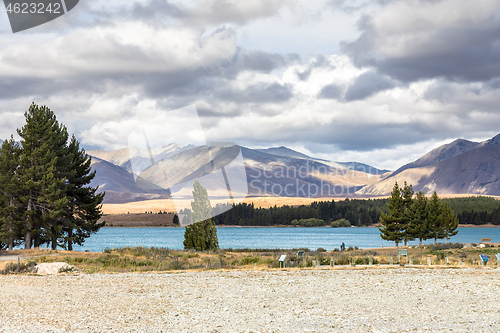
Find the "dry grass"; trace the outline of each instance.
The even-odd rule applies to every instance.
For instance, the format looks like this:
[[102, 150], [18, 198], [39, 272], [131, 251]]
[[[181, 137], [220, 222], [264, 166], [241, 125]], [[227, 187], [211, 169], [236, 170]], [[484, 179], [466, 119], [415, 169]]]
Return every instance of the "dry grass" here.
[[[22, 261], [49, 262], [59, 262], [63, 261], [78, 268], [82, 272], [92, 273], [101, 272], [132, 272], [192, 270], [196, 271], [218, 269], [272, 269], [279, 268], [278, 258], [283, 254], [287, 254], [286, 268], [297, 269], [309, 268], [320, 263], [327, 269], [332, 259], [336, 262], [336, 268], [350, 268], [349, 263], [355, 263], [365, 268], [371, 257], [374, 261], [374, 267], [396, 267], [388, 265], [392, 256], [394, 266], [398, 264], [398, 249], [393, 247], [358, 250], [351, 249], [343, 253], [333, 251], [329, 252], [305, 251], [305, 257], [298, 261], [295, 250], [273, 250], [269, 249], [253, 250], [222, 250], [210, 252], [202, 252], [175, 250], [171, 250], [163, 248], [153, 248], [135, 247], [137, 248], [109, 249], [99, 252], [58, 251], [44, 250], [14, 251], [21, 256]], [[427, 257], [431, 259], [433, 267], [460, 267], [460, 257], [465, 267], [479, 266], [479, 254], [487, 254], [491, 257], [488, 266], [495, 267], [496, 263], [495, 253], [499, 252], [499, 245], [494, 243], [495, 247], [466, 249], [437, 247], [407, 248], [409, 254], [413, 259], [415, 267], [427, 267]], [[8, 262], [0, 262], [0, 268], [4, 268]], [[445, 257], [448, 257], [449, 265], [446, 265]], [[406, 264], [406, 260], [402, 256], [402, 263]]]
[[[178, 210], [190, 207], [191, 200], [176, 200], [174, 205], [173, 199], [159, 199], [157, 200], [149, 200], [119, 204], [103, 204], [103, 210], [104, 214], [112, 215], [113, 214], [134, 214], [147, 212], [151, 211], [156, 214], [159, 211], [176, 212], [176, 207]], [[286, 205], [294, 206], [303, 205], [308, 205], [315, 201], [332, 201], [330, 200], [340, 201], [344, 200], [348, 197], [328, 197], [314, 198], [292, 197], [272, 197], [247, 197], [242, 201], [246, 203], [253, 203], [255, 207], [268, 208], [276, 205], [278, 207]], [[440, 198], [459, 198], [463, 197], [480, 196], [471, 194], [441, 194]], [[212, 205], [227, 203], [226, 199], [221, 200], [211, 200]], [[387, 196], [378, 196], [369, 198], [373, 199], [381, 199], [389, 197]], [[489, 196], [499, 200], [500, 196]], [[348, 198], [365, 199], [364, 197], [355, 197]]]
[[[159, 211], [175, 212], [177, 207], [177, 209], [190, 208], [191, 200], [176, 200], [175, 205], [172, 199], [162, 199], [158, 200], [150, 200], [126, 203], [122, 204], [103, 204], [103, 210], [104, 214], [131, 214], [142, 213], [151, 211], [156, 214]], [[257, 207], [267, 208], [275, 206], [281, 206], [288, 205], [292, 206], [303, 205], [308, 205], [315, 201], [329, 201], [333, 200], [338, 201], [345, 200], [347, 197], [329, 197], [313, 198], [291, 197], [248, 197], [242, 201], [246, 203], [252, 203]], [[219, 203], [227, 203], [227, 200], [211, 200], [212, 207]], [[383, 199], [387, 197], [379, 197]]]

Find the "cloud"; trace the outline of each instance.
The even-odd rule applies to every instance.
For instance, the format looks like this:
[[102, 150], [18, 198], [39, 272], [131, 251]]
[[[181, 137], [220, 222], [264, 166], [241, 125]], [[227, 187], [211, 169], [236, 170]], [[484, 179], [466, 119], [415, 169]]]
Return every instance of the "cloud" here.
[[376, 5], [386, 5], [399, 0], [328, 0], [328, 5], [333, 9], [342, 11], [351, 14], [362, 10], [366, 10], [367, 8], [371, 8]]
[[340, 99], [342, 92], [342, 88], [337, 85], [333, 83], [327, 85], [323, 87], [318, 95], [319, 98], [332, 99]]
[[240, 103], [256, 103], [260, 104], [265, 103], [276, 103], [285, 102], [291, 99], [293, 95], [292, 88], [290, 85], [282, 85], [278, 83], [259, 83], [246, 86], [244, 90], [230, 89], [216, 93], [218, 97], [224, 100]]
[[500, 20], [498, 2], [494, 0], [482, 0], [478, 2], [472, 2], [465, 0], [444, 0], [440, 1], [413, 0], [409, 1], [396, 1], [385, 6], [380, 12], [363, 18], [358, 25], [362, 32], [359, 38], [351, 42], [344, 42], [342, 48], [351, 58], [358, 67], [374, 67], [380, 72], [400, 81], [411, 82], [432, 78], [444, 78], [451, 81], [468, 82], [489, 80], [500, 75], [500, 52], [499, 41]]
[[318, 55], [311, 60], [306, 68], [302, 70], [297, 70], [296, 73], [298, 77], [301, 81], [306, 81], [310, 76], [313, 70], [320, 68], [329, 68], [331, 69], [335, 67], [330, 63], [330, 62], [326, 56], [322, 55]]
[[371, 71], [359, 75], [355, 81], [347, 90], [344, 98], [347, 102], [365, 99], [379, 92], [389, 89], [394, 88], [396, 85], [393, 80], [387, 77], [383, 76]]

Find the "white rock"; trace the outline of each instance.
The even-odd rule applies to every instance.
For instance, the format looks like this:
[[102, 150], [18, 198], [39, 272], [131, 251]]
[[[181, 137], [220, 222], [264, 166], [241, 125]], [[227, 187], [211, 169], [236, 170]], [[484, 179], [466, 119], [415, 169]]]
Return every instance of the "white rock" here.
[[51, 275], [58, 274], [59, 270], [62, 268], [73, 268], [73, 266], [71, 266], [64, 262], [56, 262], [52, 263], [42, 263], [35, 266], [35, 271], [37, 274], [44, 275]]

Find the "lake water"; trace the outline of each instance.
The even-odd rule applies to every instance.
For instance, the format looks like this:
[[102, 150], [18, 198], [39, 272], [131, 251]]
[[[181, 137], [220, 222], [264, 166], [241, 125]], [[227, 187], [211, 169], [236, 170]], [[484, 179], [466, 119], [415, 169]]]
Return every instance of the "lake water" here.
[[[321, 247], [330, 250], [338, 248], [343, 241], [347, 247], [372, 248], [384, 246], [394, 246], [393, 242], [383, 241], [377, 228], [360, 227], [350, 228], [333, 228], [329, 227], [309, 228], [300, 227], [290, 228], [262, 227], [223, 227], [217, 229], [219, 244], [220, 248], [254, 248], [280, 249], [303, 248], [315, 249]], [[74, 250], [81, 251], [88, 250], [94, 252], [99, 252], [107, 248], [133, 247], [137, 246], [152, 247], [163, 247], [173, 249], [183, 249], [184, 228], [149, 228], [101, 228], [99, 232], [88, 238], [83, 246], [75, 246]], [[500, 228], [459, 228], [459, 233], [450, 239], [450, 242], [469, 243], [479, 243], [482, 238], [489, 238], [494, 242], [500, 242]], [[424, 244], [432, 244], [434, 240], [429, 240]], [[418, 241], [410, 242], [410, 245], [417, 245]]]

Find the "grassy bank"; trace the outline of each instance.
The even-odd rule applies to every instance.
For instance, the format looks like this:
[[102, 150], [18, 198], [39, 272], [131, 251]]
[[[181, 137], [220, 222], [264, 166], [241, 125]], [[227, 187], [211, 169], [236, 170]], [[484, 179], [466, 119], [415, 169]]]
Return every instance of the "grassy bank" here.
[[[279, 257], [286, 253], [286, 268], [310, 268], [318, 266], [332, 266], [334, 262], [336, 267], [348, 265], [352, 266], [369, 265], [369, 264], [385, 266], [392, 264], [398, 266], [398, 248], [382, 248], [362, 250], [350, 248], [345, 252], [301, 249], [286, 250], [274, 249], [245, 249], [239, 250], [227, 249], [214, 252], [202, 252], [175, 250], [160, 248], [135, 247], [134, 248], [107, 249], [100, 253], [69, 251], [25, 250], [11, 251], [8, 255], [18, 255], [22, 258], [21, 262], [26, 266], [46, 262], [58, 262], [63, 261], [76, 267], [79, 271], [88, 273], [105, 272], [137, 272], [160, 271], [233, 269], [272, 269], [280, 267]], [[427, 246], [420, 248], [408, 248], [408, 253], [414, 266], [426, 265], [429, 257], [433, 266], [437, 265], [455, 267], [480, 265], [479, 254], [488, 254], [490, 261], [488, 266], [496, 266], [497, 261], [495, 255], [500, 252], [498, 244], [483, 248], [462, 248], [462, 244], [441, 244]], [[406, 258], [402, 257], [401, 264], [406, 264]], [[298, 251], [303, 251], [303, 256], [297, 256]], [[4, 262], [2, 269], [5, 271], [6, 262]]]

